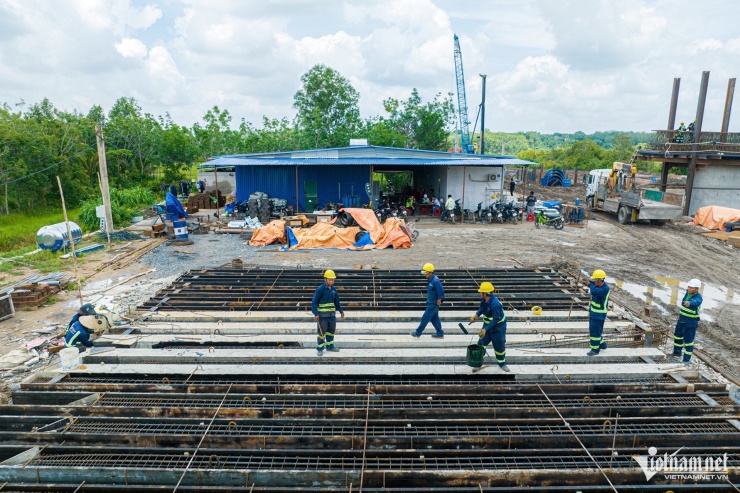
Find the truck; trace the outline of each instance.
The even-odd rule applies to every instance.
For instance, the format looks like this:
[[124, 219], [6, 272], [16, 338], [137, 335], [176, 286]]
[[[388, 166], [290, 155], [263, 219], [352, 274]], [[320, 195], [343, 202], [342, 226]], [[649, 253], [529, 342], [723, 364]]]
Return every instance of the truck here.
[[[649, 221], [653, 224], [662, 225], [667, 221], [680, 219], [684, 213], [681, 206], [665, 203], [659, 200], [652, 200], [644, 198], [645, 190], [637, 190], [634, 181], [637, 170], [635, 165], [631, 163], [614, 162], [611, 169], [596, 169], [589, 172], [586, 188], [586, 204], [589, 209], [613, 213], [621, 224], [633, 223], [642, 220]], [[660, 195], [660, 192], [653, 192], [654, 195]]]

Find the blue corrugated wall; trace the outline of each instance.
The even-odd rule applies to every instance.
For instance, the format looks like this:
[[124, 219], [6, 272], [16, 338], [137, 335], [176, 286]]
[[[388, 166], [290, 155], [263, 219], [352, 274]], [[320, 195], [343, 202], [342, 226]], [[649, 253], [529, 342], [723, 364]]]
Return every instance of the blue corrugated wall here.
[[[316, 165], [298, 167], [298, 178], [299, 210], [304, 211], [304, 181], [315, 180], [317, 184], [317, 201], [322, 206], [328, 202], [345, 202], [345, 198], [349, 198], [353, 191], [360, 205], [370, 201], [365, 192], [365, 184], [371, 181], [370, 170], [370, 165], [365, 166]], [[295, 204], [296, 196], [296, 185], [295, 166], [236, 166], [237, 199], [241, 200], [248, 199], [249, 195], [256, 191], [265, 192], [270, 197], [286, 199], [289, 204]]]

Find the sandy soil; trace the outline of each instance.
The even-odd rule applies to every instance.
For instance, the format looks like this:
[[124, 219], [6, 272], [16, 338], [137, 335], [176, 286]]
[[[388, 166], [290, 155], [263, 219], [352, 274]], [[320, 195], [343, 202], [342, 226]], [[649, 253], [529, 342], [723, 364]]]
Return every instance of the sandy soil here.
[[[535, 229], [532, 223], [494, 225], [444, 224], [433, 218], [423, 218], [417, 224], [421, 236], [411, 249], [356, 252], [331, 250], [280, 252], [273, 247], [266, 247], [257, 253], [254, 248], [229, 249], [222, 260], [224, 264], [239, 255], [246, 264], [258, 261], [264, 265], [346, 268], [359, 264], [391, 269], [396, 268], [413, 269], [431, 261], [438, 269], [509, 266], [551, 266], [570, 270], [576, 277], [578, 271], [590, 272], [597, 268], [604, 269], [610, 278], [656, 288], [661, 285], [650, 275], [675, 277], [683, 281], [696, 277], [706, 283], [740, 292], [740, 252], [717, 241], [700, 236], [698, 228], [684, 224], [671, 224], [661, 227], [646, 225], [621, 226], [609, 215], [595, 215], [584, 228], [567, 227], [560, 232], [551, 228]], [[740, 305], [730, 302], [720, 302], [716, 308], [704, 311], [714, 318], [713, 322], [702, 321], [697, 335], [705, 351], [726, 365], [740, 369], [740, 348], [739, 333]], [[0, 322], [0, 354], [6, 353], [32, 338], [32, 330], [55, 324], [65, 325], [76, 309], [75, 292], [60, 295], [57, 302], [34, 311], [19, 311], [14, 318]], [[148, 274], [133, 281], [131, 286], [121, 286], [108, 293], [125, 307], [143, 301], [177, 274], [199, 264], [199, 258], [215, 261], [208, 249], [200, 249], [187, 255], [173, 255], [167, 279], [161, 272]], [[147, 271], [150, 267], [140, 262], [120, 270], [96, 272], [94, 267], [115, 255], [116, 251], [91, 254], [80, 272], [89, 280], [115, 284], [126, 277]], [[678, 307], [667, 306], [667, 313], [643, 318], [653, 326], [667, 329], [673, 326]], [[616, 300], [642, 316], [645, 302], [614, 286]], [[218, 241], [223, 235], [212, 235], [210, 241]]]

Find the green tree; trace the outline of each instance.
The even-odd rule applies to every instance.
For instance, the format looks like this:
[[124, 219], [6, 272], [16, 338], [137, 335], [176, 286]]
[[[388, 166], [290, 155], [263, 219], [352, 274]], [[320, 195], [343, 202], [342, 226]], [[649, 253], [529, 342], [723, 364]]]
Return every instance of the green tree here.
[[360, 115], [358, 104], [360, 95], [352, 86], [348, 80], [335, 70], [319, 63], [301, 77], [301, 86], [294, 96], [294, 106], [297, 110], [296, 118], [298, 127], [304, 134], [304, 142], [309, 143], [308, 148], [342, 147], [348, 145], [349, 139], [356, 135], [361, 126]]
[[614, 152], [614, 161], [621, 161], [626, 162], [630, 160], [635, 148], [634, 145], [633, 138], [624, 132], [614, 135], [612, 147]]

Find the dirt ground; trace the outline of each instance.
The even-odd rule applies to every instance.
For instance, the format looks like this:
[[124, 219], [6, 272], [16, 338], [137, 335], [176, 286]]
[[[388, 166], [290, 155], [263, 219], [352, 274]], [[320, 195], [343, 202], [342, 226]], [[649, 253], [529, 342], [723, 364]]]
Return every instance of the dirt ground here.
[[[615, 301], [629, 308], [654, 327], [672, 328], [678, 308], [666, 305], [651, 318], [644, 315], [645, 302], [618, 288], [615, 281], [632, 283], [648, 288], [660, 288], [660, 283], [653, 276], [674, 277], [684, 282], [694, 277], [721, 290], [725, 288], [730, 292], [715, 308], [702, 310], [714, 321], [702, 321], [697, 336], [704, 351], [725, 365], [740, 371], [740, 305], [732, 293], [740, 293], [740, 251], [698, 234], [700, 228], [684, 224], [670, 224], [660, 227], [645, 225], [620, 225], [610, 216], [597, 214], [591, 217], [584, 228], [567, 227], [561, 231], [550, 228], [537, 229], [530, 223], [496, 225], [445, 224], [434, 218], [422, 218], [417, 224], [421, 238], [409, 249], [356, 252], [331, 250], [279, 252], [274, 246], [257, 249], [245, 246], [224, 250], [219, 260], [207, 247], [172, 257], [172, 265], [166, 276], [161, 272], [151, 272], [125, 283], [127, 277], [149, 271], [150, 266], [138, 261], [123, 269], [96, 271], [95, 267], [119, 253], [115, 248], [110, 252], [96, 252], [87, 257], [80, 272], [90, 286], [94, 282], [112, 286], [124, 282], [106, 293], [111, 301], [124, 307], [136, 305], [170, 282], [180, 273], [200, 264], [200, 260], [228, 262], [239, 256], [247, 264], [314, 267], [319, 268], [348, 268], [360, 264], [385, 269], [414, 269], [429, 261], [439, 269], [514, 266], [542, 266], [569, 270], [574, 276], [600, 268], [606, 271], [612, 284]], [[33, 311], [19, 311], [13, 318], [0, 322], [0, 355], [20, 347], [34, 337], [31, 331], [56, 324], [65, 325], [78, 306], [76, 292], [57, 295], [57, 302]], [[567, 199], [562, 189], [535, 190], [544, 199]], [[226, 235], [210, 235], [208, 242], [226, 241]], [[164, 245], [157, 248], [176, 248]]]

